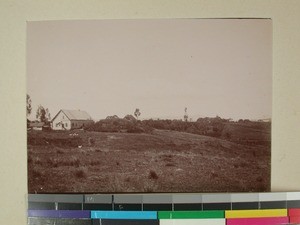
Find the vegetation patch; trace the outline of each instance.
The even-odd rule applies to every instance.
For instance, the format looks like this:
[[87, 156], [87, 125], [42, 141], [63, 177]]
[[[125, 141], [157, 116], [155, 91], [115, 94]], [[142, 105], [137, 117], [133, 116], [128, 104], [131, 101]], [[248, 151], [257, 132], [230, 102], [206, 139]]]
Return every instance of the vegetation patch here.
[[59, 147], [64, 148], [77, 147], [81, 145], [83, 145], [83, 139], [77, 136], [69, 136], [68, 133], [60, 131], [39, 132], [30, 131], [27, 137], [27, 141], [28, 145], [37, 146], [44, 146]]
[[150, 179], [156, 179], [154, 180], [158, 179], [158, 176], [156, 172], [152, 170], [150, 170], [148, 177]]
[[[58, 147], [47, 144], [35, 145], [28, 144], [28, 193], [59, 193], [132, 192], [213, 192], [270, 191], [270, 174], [271, 150], [269, 146], [261, 145], [245, 145], [218, 138], [184, 132], [154, 129], [151, 133], [129, 133], [125, 132], [115, 133], [87, 131], [75, 131], [82, 142], [82, 147]], [[30, 131], [27, 136], [45, 137], [54, 139], [59, 138], [70, 138], [73, 131], [58, 132]], [[91, 137], [95, 142], [94, 146], [89, 146], [88, 141]]]
[[88, 174], [87, 172], [87, 168], [85, 167], [81, 167], [75, 170], [75, 176], [78, 178], [86, 178]]

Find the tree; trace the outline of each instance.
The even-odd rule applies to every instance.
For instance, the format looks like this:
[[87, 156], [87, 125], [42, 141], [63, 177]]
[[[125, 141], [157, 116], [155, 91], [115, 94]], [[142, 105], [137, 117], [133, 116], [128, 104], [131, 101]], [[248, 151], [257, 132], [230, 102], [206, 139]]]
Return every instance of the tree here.
[[27, 117], [31, 114], [32, 108], [31, 104], [32, 102], [30, 97], [27, 93], [26, 101], [27, 105], [26, 108], [27, 112], [26, 110], [27, 116]]
[[134, 115], [137, 119], [138, 121], [138, 118], [141, 114], [140, 110], [137, 108], [136, 109], [134, 113]]
[[184, 121], [187, 122], [188, 120], [187, 107], [185, 107]]
[[47, 107], [46, 109], [41, 105], [39, 105], [36, 113], [36, 118], [41, 122], [45, 122], [45, 123], [50, 121], [50, 113]]
[[47, 107], [46, 109], [46, 114], [47, 122], [50, 122], [51, 120], [51, 116], [49, 111]]

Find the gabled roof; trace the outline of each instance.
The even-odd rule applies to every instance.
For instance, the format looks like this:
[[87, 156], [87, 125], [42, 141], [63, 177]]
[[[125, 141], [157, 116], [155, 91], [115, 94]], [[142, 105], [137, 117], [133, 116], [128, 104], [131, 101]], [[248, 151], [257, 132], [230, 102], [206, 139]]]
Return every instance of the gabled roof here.
[[68, 110], [62, 109], [64, 110], [60, 110], [57, 114], [52, 120], [53, 121], [57, 116], [60, 112], [64, 113], [69, 120], [92, 120], [91, 116], [85, 111], [77, 110]]

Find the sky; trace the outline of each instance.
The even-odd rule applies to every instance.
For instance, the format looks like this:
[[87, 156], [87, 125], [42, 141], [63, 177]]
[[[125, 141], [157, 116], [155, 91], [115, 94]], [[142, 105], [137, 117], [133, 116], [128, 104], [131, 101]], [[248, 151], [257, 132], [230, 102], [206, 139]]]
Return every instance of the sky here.
[[88, 112], [95, 121], [114, 115], [122, 117], [128, 114], [133, 114], [136, 108], [140, 109], [142, 119], [156, 118], [167, 119], [183, 119], [185, 107], [190, 119], [195, 120], [200, 117], [220, 117], [234, 120], [243, 119], [249, 119], [253, 120], [271, 118], [272, 104], [272, 21], [268, 19], [141, 19], [135, 20], [38, 21], [27, 22], [27, 92], [30, 96], [33, 110], [29, 118], [35, 119], [37, 106], [41, 105], [49, 109], [52, 119], [60, 109], [83, 110]]

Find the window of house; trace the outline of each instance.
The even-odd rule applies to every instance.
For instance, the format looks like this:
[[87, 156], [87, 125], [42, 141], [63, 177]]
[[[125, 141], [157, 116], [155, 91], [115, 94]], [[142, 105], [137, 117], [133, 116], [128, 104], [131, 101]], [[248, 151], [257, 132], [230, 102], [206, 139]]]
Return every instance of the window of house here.
[[68, 124], [66, 122], [65, 126], [67, 127]]

